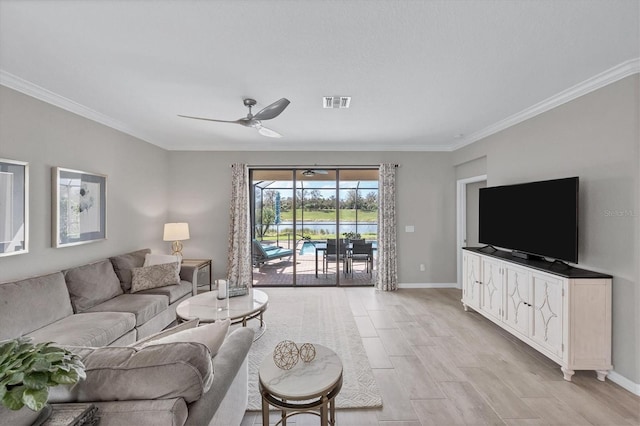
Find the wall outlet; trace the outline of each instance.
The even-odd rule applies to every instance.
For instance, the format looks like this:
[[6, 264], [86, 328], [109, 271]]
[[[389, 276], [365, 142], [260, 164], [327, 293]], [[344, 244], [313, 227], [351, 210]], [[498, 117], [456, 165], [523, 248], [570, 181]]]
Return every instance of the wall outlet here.
[[412, 225], [409, 225], [405, 226], [405, 232], [410, 233], [416, 232], [415, 231], [415, 227]]
[[425, 264], [420, 264], [419, 266], [419, 270], [423, 272], [427, 270], [426, 269]]

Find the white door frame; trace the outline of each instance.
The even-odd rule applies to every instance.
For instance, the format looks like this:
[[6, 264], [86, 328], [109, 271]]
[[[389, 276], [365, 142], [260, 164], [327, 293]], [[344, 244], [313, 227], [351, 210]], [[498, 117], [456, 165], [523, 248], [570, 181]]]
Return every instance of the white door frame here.
[[464, 239], [466, 234], [466, 204], [467, 184], [485, 181], [487, 180], [487, 174], [457, 180], [456, 197], [457, 202], [456, 204], [457, 226], [456, 246], [457, 260], [457, 282], [458, 288], [462, 288], [462, 249], [465, 245]]

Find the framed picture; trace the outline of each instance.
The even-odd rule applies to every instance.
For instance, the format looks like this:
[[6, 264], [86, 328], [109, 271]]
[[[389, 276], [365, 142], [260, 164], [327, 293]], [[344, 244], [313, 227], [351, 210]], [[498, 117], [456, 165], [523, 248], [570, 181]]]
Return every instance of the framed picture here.
[[28, 253], [28, 239], [29, 197], [28, 193], [29, 183], [29, 168], [28, 163], [0, 158], [0, 256], [7, 256]]
[[107, 176], [83, 171], [54, 167], [52, 171], [53, 194], [52, 199], [52, 216], [53, 220], [52, 233], [53, 247], [64, 247], [94, 242], [106, 239], [106, 226]]

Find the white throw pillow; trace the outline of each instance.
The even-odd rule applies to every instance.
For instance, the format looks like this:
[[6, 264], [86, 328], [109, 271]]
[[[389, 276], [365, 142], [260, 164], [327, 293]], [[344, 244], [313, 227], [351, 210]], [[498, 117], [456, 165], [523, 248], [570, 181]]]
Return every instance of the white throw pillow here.
[[177, 325], [168, 329], [158, 332], [146, 337], [139, 340], [127, 346], [136, 347], [142, 348], [146, 344], [151, 341], [157, 340], [180, 332], [185, 330], [190, 329], [197, 327], [199, 323], [199, 319], [195, 319], [191, 320], [180, 323]]
[[157, 254], [147, 253], [145, 256], [145, 260], [143, 266], [149, 266], [163, 264], [171, 263], [175, 262], [178, 263], [178, 272], [180, 272], [181, 266], [181, 260], [180, 256], [174, 255]]
[[159, 339], [144, 343], [142, 347], [167, 343], [184, 342], [190, 342], [201, 343], [208, 347], [213, 357], [222, 345], [227, 334], [230, 324], [230, 319], [224, 320], [181, 331]]

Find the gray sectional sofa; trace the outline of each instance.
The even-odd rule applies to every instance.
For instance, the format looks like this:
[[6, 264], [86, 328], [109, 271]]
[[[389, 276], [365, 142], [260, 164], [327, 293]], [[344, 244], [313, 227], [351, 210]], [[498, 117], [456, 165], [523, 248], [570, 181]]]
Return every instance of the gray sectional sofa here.
[[[192, 267], [183, 266], [180, 272], [180, 283], [172, 285], [131, 293], [132, 268], [143, 267], [145, 255], [151, 251], [144, 249], [50, 274], [0, 284], [0, 341], [26, 335], [36, 342], [52, 341], [65, 346], [100, 347], [125, 347], [162, 330], [176, 322], [176, 305], [195, 294], [197, 290], [197, 271]], [[102, 414], [101, 425], [137, 424], [142, 425], [203, 425], [210, 424], [231, 425], [240, 423], [246, 406], [248, 372], [246, 358], [253, 339], [253, 331], [245, 328], [231, 332], [212, 361], [214, 374], [213, 385], [196, 400], [185, 400], [177, 389], [170, 398], [128, 401], [99, 400], [94, 402], [99, 406]], [[156, 350], [147, 362], [164, 363]], [[137, 358], [145, 358], [150, 351], [141, 351]], [[129, 386], [144, 386], [132, 382]]]

